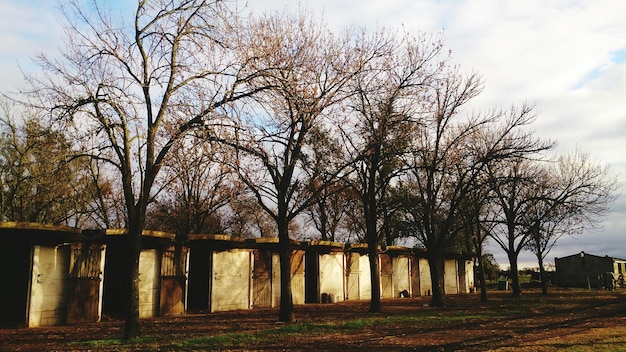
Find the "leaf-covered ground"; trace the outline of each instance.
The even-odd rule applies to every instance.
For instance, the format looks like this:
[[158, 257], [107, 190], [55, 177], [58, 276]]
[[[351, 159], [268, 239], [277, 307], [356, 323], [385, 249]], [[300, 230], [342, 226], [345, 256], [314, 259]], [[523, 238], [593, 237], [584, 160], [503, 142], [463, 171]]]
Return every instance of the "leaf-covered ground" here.
[[429, 307], [429, 297], [383, 300], [383, 314], [368, 314], [368, 302], [350, 302], [296, 306], [297, 322], [290, 324], [277, 323], [278, 309], [263, 309], [157, 318], [142, 320], [142, 338], [129, 342], [120, 340], [123, 323], [115, 320], [92, 324], [39, 328], [0, 329], [0, 351], [203, 351], [218, 350], [241, 351], [253, 350], [274, 351], [341, 351], [345, 350], [376, 351], [479, 351], [493, 350], [514, 351], [587, 351], [626, 350], [626, 288], [613, 291], [562, 289], [555, 288], [544, 298], [537, 290], [528, 290], [519, 298], [513, 298], [506, 291], [489, 291], [489, 302], [481, 304], [478, 294], [446, 296], [446, 308]]

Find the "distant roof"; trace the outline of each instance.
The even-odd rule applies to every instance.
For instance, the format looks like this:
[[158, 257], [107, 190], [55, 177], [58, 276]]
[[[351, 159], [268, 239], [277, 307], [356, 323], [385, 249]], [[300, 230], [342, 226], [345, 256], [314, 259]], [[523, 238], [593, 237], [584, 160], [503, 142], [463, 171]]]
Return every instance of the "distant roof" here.
[[614, 260], [625, 261], [626, 261], [626, 259], [624, 259], [616, 257], [610, 257], [607, 255], [603, 256], [590, 254], [583, 251], [579, 252], [581, 253], [578, 253], [562, 257], [558, 257], [554, 259], [559, 259], [577, 257], [584, 257], [586, 256], [598, 258], [610, 258]]

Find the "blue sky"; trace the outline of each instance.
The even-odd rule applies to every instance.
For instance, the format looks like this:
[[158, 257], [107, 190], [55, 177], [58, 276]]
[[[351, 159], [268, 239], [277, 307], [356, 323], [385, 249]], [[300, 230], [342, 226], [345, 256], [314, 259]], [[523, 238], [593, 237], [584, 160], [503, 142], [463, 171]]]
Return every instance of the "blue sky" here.
[[[577, 148], [588, 152], [595, 161], [612, 164], [613, 172], [618, 175], [621, 194], [603, 224], [603, 231], [585, 234], [576, 238], [563, 238], [553, 250], [548, 259], [584, 251], [588, 253], [626, 258], [626, 15], [626, 2], [611, 0], [529, 0], [521, 1], [499, 0], [317, 0], [310, 3], [281, 0], [252, 0], [238, 3], [238, 7], [255, 11], [277, 11], [306, 7], [323, 16], [331, 27], [339, 29], [347, 25], [364, 25], [373, 30], [377, 28], [433, 32], [444, 31], [447, 46], [463, 69], [482, 73], [486, 83], [484, 92], [472, 102], [470, 108], [481, 109], [519, 105], [524, 102], [535, 103], [540, 115], [534, 126], [539, 136], [556, 139], [559, 143], [559, 152], [571, 152]], [[25, 0], [0, 0], [0, 90], [15, 90], [22, 83], [18, 65], [29, 72], [34, 66], [29, 58], [38, 50], [55, 56], [62, 45], [63, 34], [58, 9], [54, 1]], [[498, 248], [490, 248], [500, 264], [506, 264], [506, 258]], [[522, 265], [533, 266], [534, 258], [527, 253], [520, 258]], [[117, 0], [113, 4], [133, 4], [133, 0]]]

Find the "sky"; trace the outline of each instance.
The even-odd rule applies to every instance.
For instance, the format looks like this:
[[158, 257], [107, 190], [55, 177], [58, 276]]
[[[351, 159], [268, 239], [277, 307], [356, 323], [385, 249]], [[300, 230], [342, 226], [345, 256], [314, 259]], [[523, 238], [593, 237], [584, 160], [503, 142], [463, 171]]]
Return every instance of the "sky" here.
[[[485, 90], [469, 104], [468, 109], [506, 108], [527, 103], [534, 104], [539, 115], [533, 127], [538, 136], [557, 140], [557, 153], [570, 153], [576, 150], [587, 152], [595, 162], [611, 165], [612, 173], [618, 180], [618, 196], [611, 211], [601, 223], [602, 230], [562, 238], [548, 256], [547, 261], [584, 251], [591, 254], [626, 258], [626, 15], [626, 1], [614, 0], [397, 0], [317, 0], [309, 3], [283, 0], [251, 0], [237, 3], [240, 8], [254, 12], [295, 10], [299, 7], [309, 8], [314, 15], [324, 19], [332, 29], [338, 30], [350, 25], [364, 26], [371, 30], [379, 29], [433, 33], [444, 32], [446, 47], [464, 72], [479, 72], [485, 80]], [[18, 91], [23, 82], [21, 70], [32, 73], [36, 68], [32, 59], [38, 51], [57, 56], [62, 47], [64, 34], [58, 5], [53, 1], [27, 0], [0, 0], [0, 91]], [[508, 267], [506, 256], [502, 250], [490, 243], [488, 250], [504, 268]], [[520, 267], [533, 267], [537, 261], [531, 253], [523, 253], [519, 258]], [[132, 8], [132, 0], [109, 0], [115, 6]]]

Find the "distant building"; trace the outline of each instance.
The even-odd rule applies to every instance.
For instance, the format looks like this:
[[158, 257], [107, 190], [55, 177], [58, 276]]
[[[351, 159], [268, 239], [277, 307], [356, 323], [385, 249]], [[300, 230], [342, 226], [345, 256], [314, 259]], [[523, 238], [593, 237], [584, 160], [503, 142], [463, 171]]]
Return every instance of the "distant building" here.
[[559, 258], [555, 258], [555, 264], [556, 268], [555, 277], [555, 281], [558, 286], [567, 287], [601, 288], [603, 283], [603, 276], [609, 272], [613, 272], [616, 278], [626, 273], [626, 260], [607, 256], [598, 256], [580, 252], [581, 253]]

